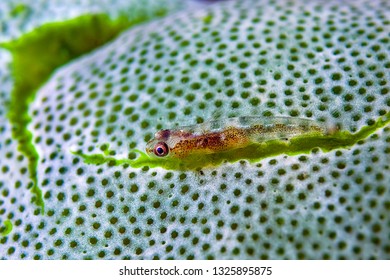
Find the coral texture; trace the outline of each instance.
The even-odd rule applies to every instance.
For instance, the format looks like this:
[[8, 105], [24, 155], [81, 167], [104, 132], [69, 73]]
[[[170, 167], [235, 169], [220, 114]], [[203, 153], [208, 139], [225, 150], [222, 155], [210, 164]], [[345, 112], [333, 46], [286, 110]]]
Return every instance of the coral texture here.
[[[137, 168], [111, 161], [103, 164], [87, 164], [75, 152], [133, 159], [132, 149], [144, 149], [146, 143], [158, 129], [200, 122], [217, 116], [228, 117], [248, 115], [305, 117], [337, 125], [342, 130], [354, 132], [389, 118], [390, 100], [389, 86], [390, 76], [389, 3], [385, 1], [251, 1], [219, 2], [208, 7], [191, 11], [185, 10], [158, 20], [131, 28], [112, 42], [58, 70], [38, 92], [30, 108], [32, 121], [29, 127], [39, 156], [38, 182], [43, 194], [46, 211], [44, 215], [37, 213], [31, 203], [25, 157], [18, 154], [8, 124], [0, 124], [0, 219], [12, 221], [13, 231], [0, 239], [1, 257], [7, 259], [259, 259], [389, 259], [390, 252], [390, 128], [381, 126], [370, 136], [347, 149], [341, 147], [328, 152], [315, 148], [305, 154], [291, 155], [279, 154], [252, 164], [245, 160], [197, 170], [171, 170], [148, 166]], [[4, 119], [4, 109], [0, 107], [0, 117]]]

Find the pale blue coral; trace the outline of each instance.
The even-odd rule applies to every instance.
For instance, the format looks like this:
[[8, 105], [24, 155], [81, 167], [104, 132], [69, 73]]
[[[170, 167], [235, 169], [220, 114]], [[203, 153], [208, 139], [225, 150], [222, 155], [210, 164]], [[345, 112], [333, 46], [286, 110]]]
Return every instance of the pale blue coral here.
[[[254, 164], [244, 161], [199, 171], [167, 171], [161, 168], [134, 169], [127, 166], [87, 165], [70, 151], [79, 149], [86, 153], [98, 153], [103, 144], [108, 144], [118, 158], [126, 157], [132, 148], [142, 148], [157, 129], [177, 124], [184, 125], [219, 115], [234, 116], [253, 114], [295, 115], [337, 123], [344, 129], [355, 131], [389, 111], [389, 16], [381, 1], [241, 1], [223, 3], [195, 11], [184, 11], [157, 21], [129, 29], [113, 42], [61, 68], [39, 92], [31, 108], [34, 118], [31, 126], [41, 158], [38, 177], [44, 193], [48, 215], [43, 217], [30, 215], [28, 207], [23, 213], [7, 202], [6, 206], [22, 224], [17, 226], [1, 246], [8, 252], [12, 246], [15, 252], [1, 256], [5, 258], [137, 258], [256, 259], [389, 258], [390, 250], [389, 232], [390, 130], [386, 128], [351, 148], [293, 156], [279, 155]], [[341, 94], [332, 92], [335, 86], [343, 86]], [[28, 240], [28, 247], [23, 247], [23, 240]], [[70, 139], [64, 140], [64, 134], [70, 134]], [[19, 197], [14, 189], [12, 195]]]

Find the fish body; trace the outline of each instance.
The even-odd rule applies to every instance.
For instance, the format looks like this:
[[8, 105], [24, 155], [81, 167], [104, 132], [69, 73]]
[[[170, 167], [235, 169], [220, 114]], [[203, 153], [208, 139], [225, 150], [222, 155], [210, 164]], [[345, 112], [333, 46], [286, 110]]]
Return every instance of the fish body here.
[[172, 129], [167, 129], [156, 132], [155, 137], [146, 144], [146, 153], [153, 157], [167, 158], [172, 157], [179, 158], [183, 158], [191, 154], [207, 154], [242, 148], [254, 143], [259, 143], [271, 140], [281, 139], [287, 140], [295, 136], [312, 133], [327, 134], [332, 130], [329, 127], [322, 123], [310, 119], [290, 117], [271, 117], [249, 116], [238, 117], [207, 121], [201, 124], [180, 127]]

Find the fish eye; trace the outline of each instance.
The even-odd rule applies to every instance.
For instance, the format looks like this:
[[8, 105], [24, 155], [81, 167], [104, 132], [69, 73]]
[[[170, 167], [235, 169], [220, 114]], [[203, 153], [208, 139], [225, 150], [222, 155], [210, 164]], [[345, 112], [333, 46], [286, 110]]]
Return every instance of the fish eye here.
[[162, 142], [160, 142], [156, 144], [154, 148], [154, 154], [159, 157], [163, 157], [167, 155], [169, 153], [169, 149], [166, 143]]

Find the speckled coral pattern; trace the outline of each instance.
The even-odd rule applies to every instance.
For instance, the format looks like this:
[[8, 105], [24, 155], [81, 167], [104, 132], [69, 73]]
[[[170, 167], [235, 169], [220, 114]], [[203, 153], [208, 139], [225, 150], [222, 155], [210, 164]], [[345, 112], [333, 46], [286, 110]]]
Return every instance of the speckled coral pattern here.
[[71, 152], [98, 153], [108, 144], [112, 156], [120, 158], [131, 157], [131, 148], [144, 149], [146, 143], [158, 129], [199, 122], [219, 116], [264, 115], [306, 117], [335, 124], [342, 129], [354, 132], [387, 114], [390, 108], [389, 3], [385, 1], [281, 1], [232, 1], [214, 4], [204, 9], [185, 11], [128, 30], [113, 42], [60, 69], [37, 94], [31, 108], [32, 122], [30, 126], [39, 155], [38, 179], [43, 192], [47, 210], [45, 215], [34, 215], [34, 208], [23, 195], [28, 195], [25, 184], [10, 184], [9, 172], [17, 173], [24, 161], [17, 160], [14, 144], [9, 145], [1, 138], [2, 154], [15, 153], [0, 165], [0, 219], [11, 219], [15, 227], [9, 235], [0, 239], [1, 258], [9, 259], [260, 259], [388, 259], [390, 255], [390, 166], [390, 128], [384, 128], [349, 149], [340, 149], [325, 153], [316, 148], [309, 154], [293, 156], [280, 155], [251, 164], [244, 160], [198, 171], [168, 171], [161, 168], [132, 168], [127, 165], [88, 165]]

